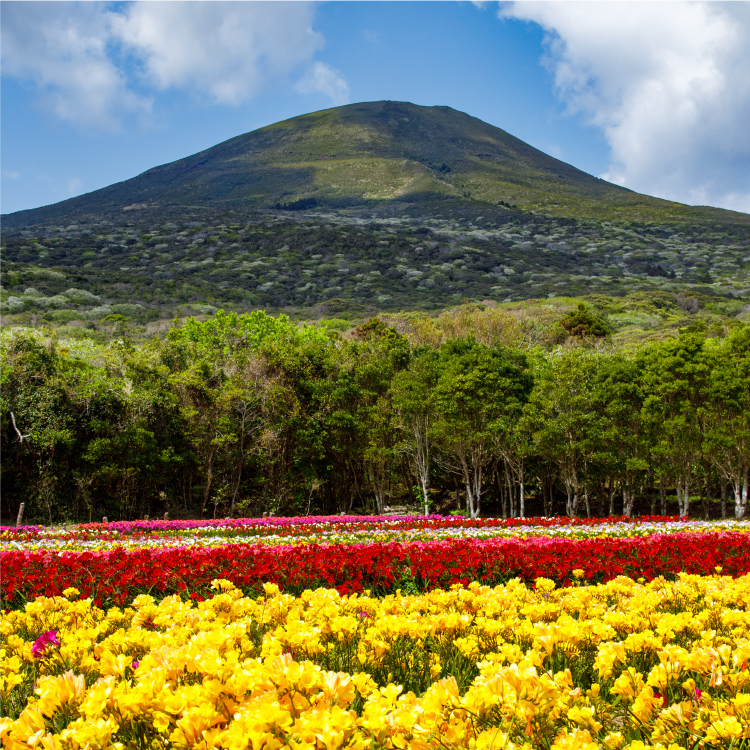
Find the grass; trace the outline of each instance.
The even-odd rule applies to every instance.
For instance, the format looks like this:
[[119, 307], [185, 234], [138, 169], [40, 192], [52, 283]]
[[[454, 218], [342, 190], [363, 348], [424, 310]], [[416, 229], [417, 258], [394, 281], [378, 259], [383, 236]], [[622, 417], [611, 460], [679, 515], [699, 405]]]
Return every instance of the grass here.
[[234, 138], [190, 157], [153, 169], [130, 180], [51, 206], [9, 215], [3, 220], [7, 229], [50, 220], [70, 221], [72, 216], [122, 210], [129, 206], [145, 206], [158, 211], [169, 207], [266, 208], [287, 200], [315, 197], [319, 204], [333, 207], [358, 205], [381, 209], [406, 198], [419, 203], [439, 197], [451, 197], [467, 205], [487, 204], [487, 211], [501, 201], [550, 216], [646, 222], [693, 222], [750, 225], [750, 215], [713, 208], [693, 207], [642, 195], [600, 180], [539, 151], [502, 130], [449, 107], [424, 107], [402, 102], [374, 102], [348, 105], [297, 117]]

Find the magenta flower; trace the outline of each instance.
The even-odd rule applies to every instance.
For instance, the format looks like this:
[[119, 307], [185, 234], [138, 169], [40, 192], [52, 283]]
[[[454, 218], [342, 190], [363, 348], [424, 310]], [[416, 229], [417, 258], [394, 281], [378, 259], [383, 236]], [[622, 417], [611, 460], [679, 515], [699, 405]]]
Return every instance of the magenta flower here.
[[34, 642], [32, 646], [32, 655], [35, 659], [44, 658], [49, 650], [60, 647], [60, 643], [57, 636], [58, 631], [54, 630], [50, 630], [39, 636]]
[[137, 660], [136, 660], [132, 662], [131, 667], [133, 670], [137, 669], [139, 665], [139, 661]]

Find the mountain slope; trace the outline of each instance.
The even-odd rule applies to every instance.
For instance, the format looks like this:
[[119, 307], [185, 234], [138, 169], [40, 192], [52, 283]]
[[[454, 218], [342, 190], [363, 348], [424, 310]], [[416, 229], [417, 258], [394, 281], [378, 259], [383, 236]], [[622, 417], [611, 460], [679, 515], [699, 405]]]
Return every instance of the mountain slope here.
[[57, 204], [4, 216], [4, 225], [10, 228], [113, 211], [144, 209], [207, 208], [272, 208], [276, 206], [345, 208], [355, 206], [376, 207], [394, 202], [429, 203], [432, 211], [439, 211], [439, 201], [447, 199], [476, 203], [507, 204], [551, 215], [645, 221], [682, 220], [750, 224], [749, 215], [705, 207], [691, 207], [646, 196], [600, 180], [541, 152], [500, 129], [448, 107], [425, 107], [407, 103], [384, 101], [349, 105], [300, 116], [234, 138], [197, 154], [156, 168], [129, 180]]

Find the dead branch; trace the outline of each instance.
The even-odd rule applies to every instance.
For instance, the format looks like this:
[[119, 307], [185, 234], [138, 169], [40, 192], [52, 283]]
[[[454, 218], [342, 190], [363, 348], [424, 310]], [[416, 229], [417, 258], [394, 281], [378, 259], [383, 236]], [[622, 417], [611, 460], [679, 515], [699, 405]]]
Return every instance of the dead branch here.
[[13, 412], [10, 412], [11, 419], [12, 421], [13, 427], [18, 436], [20, 442], [22, 443], [24, 439], [29, 438], [31, 433], [23, 435], [18, 428], [16, 424], [15, 418]]

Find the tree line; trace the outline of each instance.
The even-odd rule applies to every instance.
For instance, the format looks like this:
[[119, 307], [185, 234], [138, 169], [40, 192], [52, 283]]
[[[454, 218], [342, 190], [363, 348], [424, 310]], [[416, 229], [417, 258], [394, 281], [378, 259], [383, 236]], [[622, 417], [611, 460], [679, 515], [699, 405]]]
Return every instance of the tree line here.
[[453, 509], [470, 515], [631, 515], [634, 511], [664, 513], [676, 506], [680, 515], [746, 515], [750, 461], [750, 326], [737, 325], [722, 338], [708, 338], [698, 329], [629, 349], [612, 350], [567, 321], [573, 335], [566, 345], [547, 349], [521, 339], [514, 345], [465, 334], [422, 343], [375, 318], [344, 335], [320, 326], [303, 326], [259, 312], [243, 315], [219, 313], [203, 323], [193, 319], [140, 346], [121, 338], [105, 344], [57, 339], [53, 333], [27, 329], [5, 332], [2, 368], [2, 523], [12, 522], [21, 502], [30, 521], [130, 519], [169, 512], [172, 517], [214, 517], [281, 514], [381, 513], [392, 504], [419, 505], [424, 511]]

